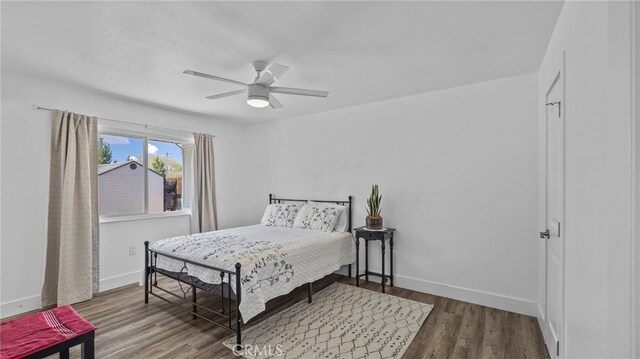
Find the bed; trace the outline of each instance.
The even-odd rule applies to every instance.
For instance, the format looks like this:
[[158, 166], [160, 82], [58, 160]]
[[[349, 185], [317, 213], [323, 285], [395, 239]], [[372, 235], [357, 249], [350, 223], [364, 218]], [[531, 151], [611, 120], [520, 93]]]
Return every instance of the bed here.
[[[342, 265], [348, 265], [351, 277], [351, 264], [355, 262], [356, 251], [351, 229], [351, 196], [345, 201], [313, 201], [319, 203], [331, 203], [344, 206], [348, 217], [348, 230], [344, 232], [325, 232], [317, 230], [287, 227], [256, 225], [163, 239], [152, 244], [145, 242], [145, 273], [144, 277], [145, 303], [149, 302], [149, 294], [191, 312], [194, 319], [201, 318], [236, 333], [236, 345], [241, 345], [241, 326], [265, 310], [267, 301], [291, 292], [295, 288], [306, 285], [308, 289], [308, 301], [312, 301], [312, 290], [311, 283], [338, 270]], [[197, 289], [219, 296], [220, 308], [210, 308], [197, 303]], [[175, 293], [159, 285], [157, 279], [158, 274], [179, 281], [181, 292]], [[293, 202], [308, 202], [303, 199], [276, 198], [269, 194], [269, 204]], [[188, 307], [167, 299], [168, 295], [188, 303]], [[204, 316], [204, 311], [210, 315]]]

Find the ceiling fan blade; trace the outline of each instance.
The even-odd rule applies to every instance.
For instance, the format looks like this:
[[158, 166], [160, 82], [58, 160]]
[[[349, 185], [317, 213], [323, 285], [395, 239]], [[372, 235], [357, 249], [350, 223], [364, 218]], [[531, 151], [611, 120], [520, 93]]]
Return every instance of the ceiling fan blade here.
[[234, 91], [218, 94], [205, 97], [208, 99], [217, 99], [243, 93], [246, 92], [246, 89], [243, 89], [241, 90]]
[[248, 86], [246, 85], [248, 84], [237, 81], [212, 75], [211, 75], [190, 70], [184, 70], [183, 73], [195, 76], [200, 77], [206, 78], [219, 81], [226, 82], [242, 86]]
[[272, 94], [270, 94], [269, 98], [269, 102], [270, 106], [274, 109], [276, 109], [284, 107], [276, 97]]
[[267, 70], [263, 71], [260, 77], [255, 83], [266, 86], [270, 86], [272, 84], [283, 75], [288, 71], [289, 67], [275, 63], [273, 63]]
[[329, 93], [328, 91], [313, 90], [305, 89], [294, 88], [282, 87], [270, 87], [270, 92], [277, 93], [296, 95], [308, 96], [321, 97], [327, 97]]

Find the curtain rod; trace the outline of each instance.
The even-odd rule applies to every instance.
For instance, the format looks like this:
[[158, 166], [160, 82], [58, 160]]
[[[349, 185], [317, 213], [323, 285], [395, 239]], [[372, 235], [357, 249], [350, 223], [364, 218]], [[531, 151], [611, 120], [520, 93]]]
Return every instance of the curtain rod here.
[[[131, 125], [141, 126], [145, 128], [149, 128], [156, 129], [172, 131], [177, 133], [186, 134], [193, 137], [193, 133], [191, 132], [164, 127], [138, 123], [118, 120], [110, 119], [107, 118], [97, 117], [99, 120]], [[32, 105], [33, 110], [42, 110], [51, 112], [53, 109], [43, 107], [36, 105]], [[212, 137], [216, 137], [215, 135], [211, 135]]]

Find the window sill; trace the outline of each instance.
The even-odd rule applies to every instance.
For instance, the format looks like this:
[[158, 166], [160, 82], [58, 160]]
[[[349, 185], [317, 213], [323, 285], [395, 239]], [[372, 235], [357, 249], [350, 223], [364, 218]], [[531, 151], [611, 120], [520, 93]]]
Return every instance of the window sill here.
[[151, 213], [121, 216], [103, 217], [99, 219], [100, 224], [117, 222], [141, 220], [161, 218], [169, 217], [190, 216], [192, 211], [188, 210], [182, 210], [180, 211], [176, 211], [157, 213]]

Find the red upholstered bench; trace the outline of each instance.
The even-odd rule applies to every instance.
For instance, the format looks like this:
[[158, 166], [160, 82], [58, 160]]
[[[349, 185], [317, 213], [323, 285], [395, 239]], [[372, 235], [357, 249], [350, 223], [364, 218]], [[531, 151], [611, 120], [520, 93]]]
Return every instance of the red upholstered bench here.
[[0, 359], [21, 358], [42, 358], [60, 352], [60, 358], [69, 358], [69, 348], [81, 344], [82, 348], [82, 358], [89, 359], [94, 359], [94, 347], [95, 327], [81, 316], [70, 306], [65, 306], [29, 315], [5, 322], [0, 324]]

